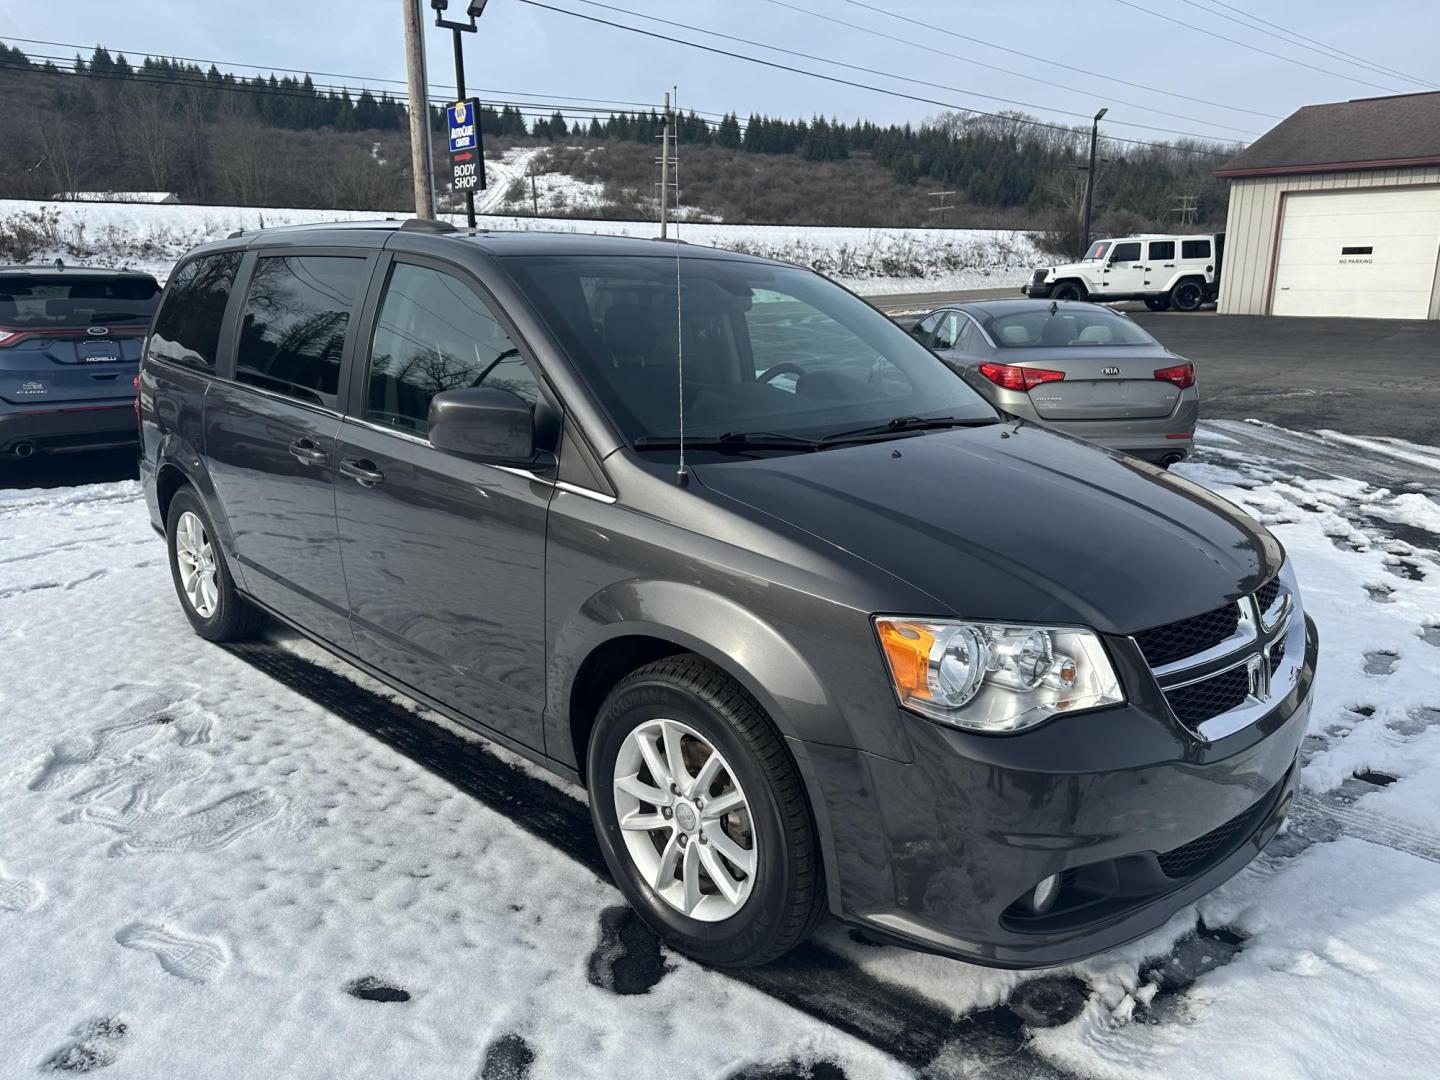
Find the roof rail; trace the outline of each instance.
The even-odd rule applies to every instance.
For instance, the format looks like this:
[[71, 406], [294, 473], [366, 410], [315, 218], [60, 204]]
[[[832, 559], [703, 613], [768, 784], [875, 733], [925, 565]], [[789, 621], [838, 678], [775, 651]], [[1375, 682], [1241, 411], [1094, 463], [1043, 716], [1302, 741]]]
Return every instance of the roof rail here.
[[460, 231], [454, 225], [448, 222], [436, 219], [409, 218], [402, 222], [400, 226], [400, 231], [407, 231], [433, 233], [452, 233]]

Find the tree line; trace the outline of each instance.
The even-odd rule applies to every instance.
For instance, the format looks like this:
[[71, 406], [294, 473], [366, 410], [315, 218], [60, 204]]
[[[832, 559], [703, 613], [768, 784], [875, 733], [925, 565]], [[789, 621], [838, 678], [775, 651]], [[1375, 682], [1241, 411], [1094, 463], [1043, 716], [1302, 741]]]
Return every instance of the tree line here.
[[[246, 204], [355, 207], [405, 206], [409, 114], [403, 101], [384, 92], [316, 84], [310, 75], [245, 75], [149, 55], [136, 62], [100, 47], [63, 65], [0, 43], [0, 76], [7, 99], [27, 106], [0, 111], [0, 134], [9, 152], [0, 159], [0, 194], [34, 198], [42, 188], [65, 191], [102, 186], [175, 190], [187, 201], [230, 201]], [[883, 125], [815, 116], [807, 120], [753, 113], [742, 120], [734, 111], [713, 122], [690, 110], [676, 116], [677, 141], [749, 154], [832, 164], [860, 155], [881, 166], [904, 188], [942, 187], [971, 207], [1024, 210], [1040, 226], [1077, 217], [1088, 153], [1089, 129], [1056, 127], [1019, 113], [978, 115], [950, 113], [920, 125]], [[1162, 223], [1180, 195], [1196, 197], [1199, 222], [1223, 217], [1226, 191], [1211, 174], [1229, 148], [1198, 142], [1134, 146], [1104, 141], [1097, 179], [1097, 209], [1124, 207], [1142, 223]], [[653, 146], [665, 123], [658, 109], [578, 116], [557, 111], [536, 115], [512, 104], [481, 105], [481, 127], [487, 138], [511, 140], [616, 140]], [[297, 155], [325, 146], [324, 167], [296, 173]], [[444, 106], [429, 107], [431, 129], [445, 128]]]

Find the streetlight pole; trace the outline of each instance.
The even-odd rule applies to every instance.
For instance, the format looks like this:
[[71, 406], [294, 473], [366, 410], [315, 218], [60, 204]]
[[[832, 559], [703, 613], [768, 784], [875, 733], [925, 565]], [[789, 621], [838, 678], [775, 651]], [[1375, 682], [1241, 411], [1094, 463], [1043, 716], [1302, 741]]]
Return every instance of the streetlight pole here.
[[1099, 109], [1093, 119], [1083, 216], [1081, 257], [1087, 252], [1090, 246], [1091, 226], [1097, 157], [1098, 133], [1098, 124], [1108, 111], [1108, 107]]
[[[435, 26], [452, 30], [456, 84], [456, 101], [463, 101], [466, 97], [463, 54], [461, 33], [477, 33], [477, 20], [483, 13], [488, 0], [473, 0], [467, 5], [466, 12], [468, 22], [457, 22], [444, 19], [444, 14], [448, 7], [448, 0], [429, 0], [435, 12]], [[466, 188], [465, 195], [467, 226], [473, 230], [476, 226], [475, 204], [473, 190]], [[474, 118], [477, 134], [475, 151], [478, 158], [482, 152], [478, 136], [479, 128], [479, 115]], [[483, 184], [483, 162], [478, 162], [477, 166], [480, 170]]]

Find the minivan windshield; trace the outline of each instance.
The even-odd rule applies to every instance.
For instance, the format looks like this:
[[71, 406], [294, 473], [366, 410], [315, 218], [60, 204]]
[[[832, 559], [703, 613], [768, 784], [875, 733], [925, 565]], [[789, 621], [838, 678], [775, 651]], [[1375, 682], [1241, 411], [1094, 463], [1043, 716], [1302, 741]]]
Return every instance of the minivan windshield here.
[[78, 271], [61, 271], [44, 274], [0, 274], [0, 327], [36, 329], [50, 328], [63, 329], [102, 325], [147, 325], [157, 305], [160, 289], [156, 281], [148, 276], [88, 276]]
[[1154, 338], [1128, 318], [1088, 304], [1042, 306], [993, 317], [984, 325], [995, 345], [1001, 348], [1079, 348], [1125, 346], [1160, 346]]
[[807, 270], [766, 264], [692, 256], [508, 256], [503, 263], [534, 303], [628, 443], [647, 452], [670, 450], [680, 430], [680, 364], [684, 371], [684, 429], [687, 445], [724, 442], [748, 452], [792, 452], [856, 436], [879, 437], [938, 426], [995, 422], [998, 413], [946, 366], [889, 319], [851, 294]]

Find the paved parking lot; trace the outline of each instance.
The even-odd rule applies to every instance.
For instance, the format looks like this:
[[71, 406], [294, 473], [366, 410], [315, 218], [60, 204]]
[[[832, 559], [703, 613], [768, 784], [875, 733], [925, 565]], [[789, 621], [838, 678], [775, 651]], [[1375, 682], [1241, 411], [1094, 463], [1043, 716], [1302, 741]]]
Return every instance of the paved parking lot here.
[[1288, 428], [1310, 431], [1332, 429], [1358, 435], [1383, 435], [1431, 445], [1440, 442], [1440, 323], [1385, 320], [1279, 318], [1206, 314], [1153, 313], [1141, 311], [1131, 316], [1173, 351], [1196, 362], [1202, 395], [1203, 419], [1261, 419]]

